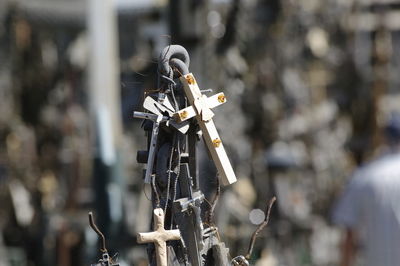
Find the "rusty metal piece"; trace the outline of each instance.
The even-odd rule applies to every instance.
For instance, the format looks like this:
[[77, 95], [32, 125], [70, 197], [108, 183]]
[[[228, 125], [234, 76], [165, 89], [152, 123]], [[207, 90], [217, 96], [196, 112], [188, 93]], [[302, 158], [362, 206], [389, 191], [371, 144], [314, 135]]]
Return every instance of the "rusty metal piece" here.
[[193, 76], [192, 75], [188, 75], [187, 74], [186, 79], [189, 85], [194, 85], [196, 82]]
[[217, 138], [212, 141], [215, 148], [216, 147], [217, 148], [221, 145], [222, 141], [218, 138]]
[[179, 115], [180, 119], [183, 120], [187, 118], [188, 114], [188, 112], [184, 110], [185, 111], [180, 112]]
[[101, 239], [102, 241], [102, 247], [100, 249], [101, 252], [105, 253], [107, 252], [105, 239], [104, 235], [98, 228], [94, 222], [93, 213], [91, 212], [88, 213], [89, 217], [89, 223], [91, 227], [97, 234]]
[[224, 94], [222, 94], [218, 96], [218, 100], [221, 104], [222, 103], [226, 102], [226, 98]]

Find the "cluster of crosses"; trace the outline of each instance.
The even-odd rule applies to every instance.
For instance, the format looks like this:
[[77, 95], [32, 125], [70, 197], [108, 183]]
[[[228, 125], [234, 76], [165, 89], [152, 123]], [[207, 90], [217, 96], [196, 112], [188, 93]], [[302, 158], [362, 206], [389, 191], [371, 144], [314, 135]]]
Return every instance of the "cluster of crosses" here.
[[[151, 187], [152, 193], [153, 218], [151, 223], [154, 231], [145, 233], [137, 233], [137, 243], [148, 243], [147, 251], [150, 265], [169, 266], [191, 265], [195, 266], [210, 265], [248, 265], [248, 261], [256, 236], [267, 223], [267, 218], [254, 234], [251, 242], [248, 256], [239, 256], [230, 261], [228, 250], [220, 240], [217, 227], [213, 224], [212, 215], [220, 191], [219, 184], [226, 186], [235, 183], [237, 179], [213, 120], [214, 114], [213, 109], [226, 102], [226, 97], [222, 92], [209, 97], [202, 93], [210, 90], [201, 90], [193, 74], [189, 72], [189, 55], [184, 47], [177, 45], [170, 45], [162, 51], [159, 61], [159, 88], [155, 91], [148, 93], [145, 98], [143, 105], [145, 112], [134, 112], [134, 117], [144, 119], [142, 126], [147, 134], [147, 150], [137, 152], [137, 162], [147, 164], [144, 173], [144, 183]], [[200, 138], [204, 140], [208, 151], [215, 165], [218, 174], [215, 181], [217, 185], [217, 192], [214, 202], [205, 201], [205, 197], [200, 188], [198, 174], [196, 152], [196, 145]], [[103, 250], [103, 258], [100, 265], [118, 265], [109, 262], [109, 255]]]

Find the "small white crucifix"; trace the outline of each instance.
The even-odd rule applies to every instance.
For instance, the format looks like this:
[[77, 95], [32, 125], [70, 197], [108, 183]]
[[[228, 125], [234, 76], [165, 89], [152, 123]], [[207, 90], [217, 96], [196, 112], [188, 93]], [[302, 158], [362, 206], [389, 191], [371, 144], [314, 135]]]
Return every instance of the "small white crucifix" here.
[[226, 99], [223, 93], [220, 93], [210, 97], [202, 94], [194, 77], [193, 74], [190, 73], [179, 78], [182, 83], [185, 93], [191, 106], [183, 109], [174, 114], [177, 121], [181, 122], [195, 116], [203, 133], [203, 138], [220, 175], [220, 180], [223, 185], [228, 185], [236, 182], [237, 179], [218, 133], [212, 118], [214, 114], [211, 109], [226, 102]]
[[157, 266], [168, 266], [167, 259], [167, 250], [166, 241], [175, 240], [180, 240], [181, 238], [180, 232], [178, 229], [172, 230], [164, 230], [164, 221], [165, 217], [164, 212], [162, 208], [155, 208], [154, 211], [154, 232], [142, 233], [137, 233], [137, 243], [149, 243], [153, 242], [155, 245], [156, 254]]

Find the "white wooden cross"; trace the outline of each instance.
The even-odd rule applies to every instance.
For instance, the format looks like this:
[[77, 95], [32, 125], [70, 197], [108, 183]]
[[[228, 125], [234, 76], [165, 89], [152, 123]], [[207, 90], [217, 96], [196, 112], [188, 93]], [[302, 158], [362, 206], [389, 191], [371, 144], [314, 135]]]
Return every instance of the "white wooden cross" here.
[[228, 185], [236, 182], [237, 179], [218, 133], [212, 118], [214, 114], [211, 109], [226, 102], [226, 99], [223, 93], [217, 94], [208, 98], [207, 96], [202, 94], [194, 77], [190, 72], [189, 74], [182, 76], [180, 79], [183, 85], [184, 90], [191, 106], [183, 109], [175, 113], [176, 120], [181, 122], [195, 116], [202, 131], [204, 140], [220, 175], [220, 180], [223, 185]]
[[165, 216], [164, 212], [162, 208], [155, 208], [154, 211], [154, 232], [142, 233], [137, 233], [137, 243], [149, 243], [153, 242], [155, 245], [156, 254], [157, 266], [168, 266], [167, 257], [167, 250], [166, 241], [173, 240], [180, 240], [181, 238], [180, 232], [178, 229], [172, 230], [164, 230], [164, 222]]

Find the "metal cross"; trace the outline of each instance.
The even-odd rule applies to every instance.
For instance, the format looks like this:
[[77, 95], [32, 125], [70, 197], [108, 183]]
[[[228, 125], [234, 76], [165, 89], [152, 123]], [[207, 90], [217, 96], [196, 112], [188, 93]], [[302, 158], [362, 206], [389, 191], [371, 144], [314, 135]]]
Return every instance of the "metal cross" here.
[[164, 212], [162, 208], [155, 208], [154, 211], [154, 232], [142, 233], [137, 233], [137, 243], [149, 243], [153, 242], [155, 244], [157, 264], [159, 266], [167, 266], [167, 250], [166, 241], [173, 240], [180, 240], [181, 238], [180, 232], [178, 229], [172, 230], [164, 230], [164, 222], [165, 216]]
[[203, 133], [203, 137], [208, 149], [220, 175], [221, 183], [224, 185], [228, 185], [236, 182], [237, 179], [223, 145], [212, 118], [215, 114], [210, 109], [217, 106], [227, 101], [223, 93], [218, 94], [208, 98], [208, 97], [202, 94], [194, 77], [190, 72], [189, 74], [183, 75], [180, 79], [183, 85], [184, 90], [191, 106], [182, 110], [178, 111], [175, 115], [178, 121], [184, 121], [190, 117], [196, 116], [197, 121]]
[[153, 125], [149, 150], [146, 169], [144, 182], [147, 184], [150, 184], [152, 180], [152, 175], [158, 137], [160, 125], [161, 122], [165, 122], [169, 123], [173, 126], [179, 131], [184, 134], [188, 131], [189, 127], [189, 122], [178, 123], [169, 119], [173, 114], [173, 108], [169, 101], [167, 96], [164, 100], [163, 103], [159, 103], [149, 96], [145, 98], [143, 106], [144, 108], [153, 113], [134, 112], [134, 118], [140, 118], [147, 119], [153, 121]]

